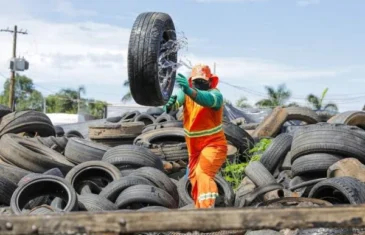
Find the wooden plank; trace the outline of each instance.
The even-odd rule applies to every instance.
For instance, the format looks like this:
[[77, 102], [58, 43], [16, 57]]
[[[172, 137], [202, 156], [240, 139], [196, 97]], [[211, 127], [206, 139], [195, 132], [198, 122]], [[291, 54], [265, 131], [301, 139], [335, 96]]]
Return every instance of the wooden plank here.
[[182, 211], [178, 210], [155, 212], [113, 212], [95, 213], [77, 212], [65, 214], [22, 216], [0, 216], [0, 234], [97, 234], [110, 234], [144, 232], [173, 231], [208, 231], [231, 230], [266, 229], [281, 229], [333, 227], [365, 227], [365, 206], [336, 206], [338, 207], [306, 208], [259, 208], [200, 210], [190, 210]]
[[276, 107], [259, 125], [254, 131], [251, 135], [255, 138], [274, 137], [278, 132], [282, 126], [285, 122], [288, 116], [288, 114], [285, 108], [280, 107]]

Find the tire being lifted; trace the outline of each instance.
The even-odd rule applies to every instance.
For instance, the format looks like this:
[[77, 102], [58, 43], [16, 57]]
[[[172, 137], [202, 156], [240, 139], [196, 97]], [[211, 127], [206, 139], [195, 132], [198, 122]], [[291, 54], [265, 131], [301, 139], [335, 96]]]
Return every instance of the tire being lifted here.
[[[128, 53], [128, 74], [131, 94], [136, 103], [147, 106], [158, 106], [163, 105], [167, 102], [171, 95], [174, 87], [176, 72], [173, 72], [171, 67], [164, 69], [160, 68], [159, 61], [160, 57], [167, 61], [177, 63], [177, 51], [169, 53], [164, 57], [162, 56], [167, 45], [166, 43], [176, 40], [176, 36], [174, 24], [171, 18], [168, 14], [156, 12], [147, 12], [139, 15], [135, 21], [131, 32]], [[170, 74], [164, 79], [160, 73], [165, 74]]]

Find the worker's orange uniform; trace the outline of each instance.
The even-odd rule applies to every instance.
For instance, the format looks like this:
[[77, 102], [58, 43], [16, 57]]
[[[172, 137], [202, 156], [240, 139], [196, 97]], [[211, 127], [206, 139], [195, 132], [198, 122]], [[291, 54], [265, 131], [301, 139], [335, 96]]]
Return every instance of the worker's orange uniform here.
[[215, 199], [218, 195], [218, 189], [214, 180], [215, 176], [226, 159], [227, 155], [227, 142], [222, 127], [223, 111], [223, 107], [216, 111], [209, 108], [203, 107], [194, 102], [190, 97], [186, 96], [185, 98], [184, 111], [184, 126], [186, 137], [186, 141], [189, 153], [189, 176], [192, 186], [192, 196], [194, 200], [196, 208], [209, 208], [214, 206]]
[[[186, 141], [189, 154], [189, 174], [188, 176], [192, 185], [192, 196], [194, 200], [196, 208], [209, 208], [214, 207], [215, 200], [218, 195], [218, 189], [214, 180], [215, 176], [225, 161], [227, 156], [227, 143], [222, 126], [223, 116], [223, 105], [218, 109], [213, 109], [209, 107], [204, 107], [198, 104], [187, 95], [185, 95], [183, 121]], [[209, 69], [208, 74], [211, 81], [211, 89], [216, 89], [218, 82], [218, 77], [211, 75]], [[192, 80], [196, 71], [193, 70], [192, 75], [189, 79], [189, 85], [192, 86]]]

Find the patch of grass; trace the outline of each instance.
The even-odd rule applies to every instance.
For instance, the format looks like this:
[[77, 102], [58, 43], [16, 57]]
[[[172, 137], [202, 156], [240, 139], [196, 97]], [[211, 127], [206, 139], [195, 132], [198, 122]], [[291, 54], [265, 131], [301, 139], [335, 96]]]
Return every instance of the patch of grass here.
[[[236, 190], [245, 176], [245, 169], [248, 164], [252, 161], [256, 161], [260, 160], [262, 154], [267, 148], [271, 143], [271, 139], [261, 139], [259, 143], [258, 143], [243, 156], [240, 157], [238, 154], [235, 158], [235, 162], [229, 162], [228, 159], [225, 166], [222, 170], [222, 174], [227, 181], [228, 182], [232, 185], [233, 189]], [[240, 159], [245, 159], [244, 161], [240, 162], [239, 158]]]

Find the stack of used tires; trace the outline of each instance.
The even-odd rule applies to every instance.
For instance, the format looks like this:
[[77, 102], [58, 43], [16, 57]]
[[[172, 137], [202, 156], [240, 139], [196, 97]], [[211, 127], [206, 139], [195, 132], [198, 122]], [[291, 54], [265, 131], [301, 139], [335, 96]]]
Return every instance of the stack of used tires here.
[[[54, 127], [48, 117], [42, 113], [33, 111], [17, 112], [4, 115], [0, 124], [0, 153], [1, 157], [0, 166], [0, 201], [7, 213], [22, 214], [44, 214], [77, 211], [138, 210], [164, 210], [182, 208], [192, 208], [192, 201], [189, 181], [184, 177], [188, 156], [181, 122], [177, 122], [174, 117], [166, 114], [161, 114], [161, 109], [149, 109], [150, 114], [135, 114], [134, 119], [128, 117], [124, 123], [143, 123], [143, 128], [139, 129], [139, 135], [130, 143], [124, 143], [114, 147], [83, 138], [82, 134], [75, 130], [64, 133], [62, 127]], [[217, 175], [216, 180], [220, 190], [220, 200], [217, 200], [217, 206], [224, 207], [234, 206], [234, 194], [232, 188], [221, 176]], [[240, 150], [240, 138], [245, 136], [240, 128], [228, 123], [227, 133]], [[149, 115], [155, 119], [155, 123], [145, 125], [144, 120]]]
[[[365, 130], [365, 112], [354, 111], [341, 113], [333, 117], [326, 122], [298, 126], [287, 132], [281, 132], [273, 138], [271, 144], [262, 155], [260, 161], [250, 162], [245, 171], [245, 178], [236, 192], [235, 207], [249, 207], [300, 206], [306, 205], [328, 206], [340, 204], [365, 204], [365, 165]], [[343, 229], [326, 229], [309, 229], [299, 231], [295, 234], [316, 234], [322, 231], [333, 234], [358, 234], [356, 230], [348, 229], [344, 233]], [[270, 231], [274, 234], [280, 234], [279, 231]], [[256, 234], [266, 234], [266, 230]]]

